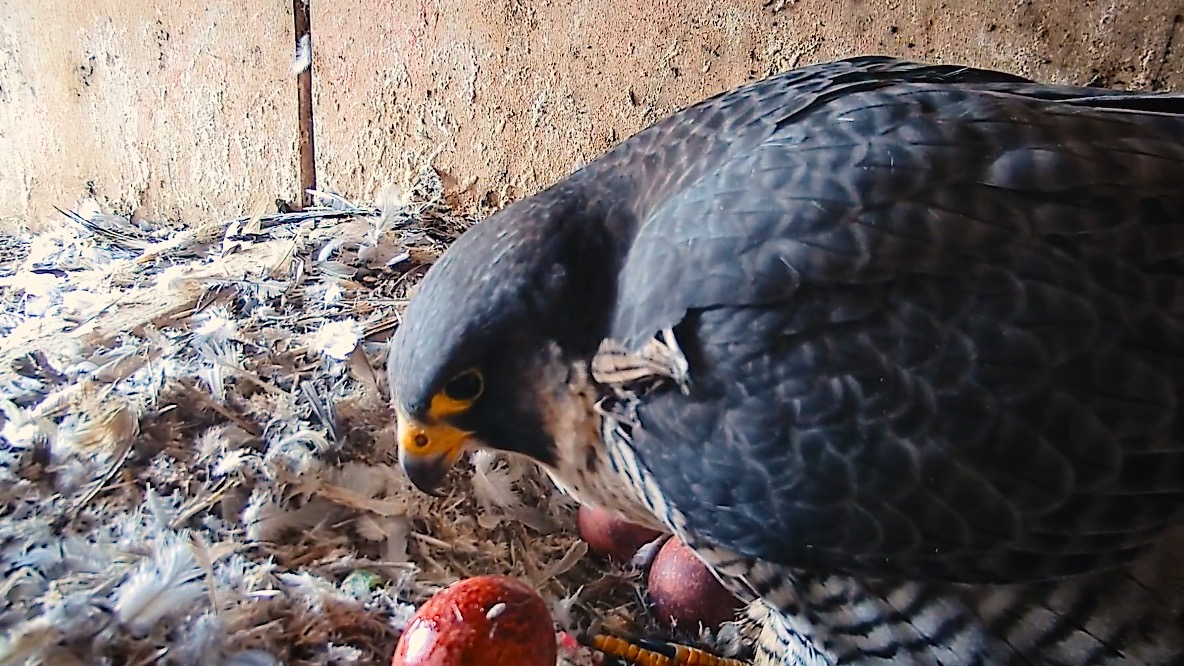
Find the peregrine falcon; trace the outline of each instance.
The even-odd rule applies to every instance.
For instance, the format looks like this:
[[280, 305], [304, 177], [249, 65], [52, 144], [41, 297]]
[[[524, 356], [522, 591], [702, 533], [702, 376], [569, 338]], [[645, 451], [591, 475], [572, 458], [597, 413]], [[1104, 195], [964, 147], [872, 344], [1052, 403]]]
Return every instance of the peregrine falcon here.
[[431, 493], [466, 449], [486, 447], [532, 458], [576, 498], [675, 534], [688, 543], [761, 622], [755, 661], [769, 665], [1179, 665], [1184, 658], [1184, 96], [1042, 84], [1006, 73], [874, 56], [806, 66], [729, 91], [670, 115], [539, 194], [511, 204], [463, 234], [426, 274], [392, 340], [388, 368], [401, 464], [415, 485]]

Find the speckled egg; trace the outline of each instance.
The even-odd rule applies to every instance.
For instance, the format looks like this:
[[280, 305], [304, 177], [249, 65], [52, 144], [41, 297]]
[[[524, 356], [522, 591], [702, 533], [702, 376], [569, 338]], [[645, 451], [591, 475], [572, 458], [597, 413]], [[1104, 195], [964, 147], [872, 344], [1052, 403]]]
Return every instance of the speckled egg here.
[[391, 666], [499, 666], [505, 664], [524, 666], [556, 666], [557, 646], [553, 619], [545, 602], [533, 589], [516, 579], [504, 576], [478, 576], [462, 580], [438, 592], [420, 607], [398, 642]]
[[642, 546], [661, 536], [660, 532], [632, 523], [605, 509], [582, 504], [578, 513], [578, 526], [581, 537], [589, 546], [592, 551], [618, 562], [628, 562]]
[[690, 548], [674, 537], [663, 545], [653, 562], [648, 573], [647, 593], [657, 620], [666, 627], [676, 626], [680, 629], [694, 633], [700, 623], [705, 627], [718, 628], [723, 622], [735, 619], [740, 603], [734, 596], [723, 587], [707, 567]]

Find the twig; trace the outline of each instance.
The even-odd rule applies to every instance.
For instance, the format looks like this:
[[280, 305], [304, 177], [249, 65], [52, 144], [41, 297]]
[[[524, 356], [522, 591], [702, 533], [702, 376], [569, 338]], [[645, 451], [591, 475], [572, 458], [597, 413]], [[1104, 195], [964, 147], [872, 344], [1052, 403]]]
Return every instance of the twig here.
[[99, 494], [107, 483], [111, 481], [131, 455], [133, 448], [133, 440], [127, 440], [121, 446], [117, 454], [108, 467], [97, 480], [91, 483], [87, 490], [71, 508], [67, 515], [68, 521], [73, 522], [84, 508]]

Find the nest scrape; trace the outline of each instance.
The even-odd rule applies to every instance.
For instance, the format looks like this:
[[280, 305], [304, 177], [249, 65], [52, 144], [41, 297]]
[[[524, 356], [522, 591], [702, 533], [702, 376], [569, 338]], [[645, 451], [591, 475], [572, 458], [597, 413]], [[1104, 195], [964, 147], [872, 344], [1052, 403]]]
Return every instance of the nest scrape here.
[[[0, 664], [367, 664], [387, 662], [400, 632], [424, 598], [463, 576], [499, 572], [526, 579], [547, 598], [561, 627], [583, 631], [597, 624], [624, 631], [643, 614], [635, 570], [592, 559], [574, 531], [576, 506], [530, 464], [484, 452], [473, 457], [468, 474], [453, 474], [444, 497], [432, 498], [415, 491], [394, 462], [392, 420], [385, 403], [384, 345], [422, 271], [474, 220], [448, 209], [435, 172], [420, 173], [407, 194], [379, 209], [318, 192], [318, 206], [298, 213], [260, 214], [186, 228], [164, 227], [104, 214], [92, 203], [64, 213], [60, 227], [4, 237], [0, 254], [0, 554], [3, 565]], [[566, 663], [589, 663], [579, 648], [565, 651]]]

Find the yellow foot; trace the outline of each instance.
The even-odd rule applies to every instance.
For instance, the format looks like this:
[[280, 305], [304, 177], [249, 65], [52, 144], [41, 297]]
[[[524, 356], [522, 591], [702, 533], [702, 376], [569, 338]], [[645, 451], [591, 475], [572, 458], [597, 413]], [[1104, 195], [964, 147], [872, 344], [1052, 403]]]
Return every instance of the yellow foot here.
[[607, 655], [626, 660], [639, 666], [749, 666], [746, 662], [727, 658], [719, 657], [702, 650], [669, 642], [641, 639], [627, 640], [598, 633], [587, 642], [589, 646]]

